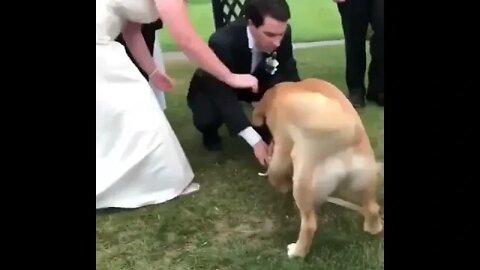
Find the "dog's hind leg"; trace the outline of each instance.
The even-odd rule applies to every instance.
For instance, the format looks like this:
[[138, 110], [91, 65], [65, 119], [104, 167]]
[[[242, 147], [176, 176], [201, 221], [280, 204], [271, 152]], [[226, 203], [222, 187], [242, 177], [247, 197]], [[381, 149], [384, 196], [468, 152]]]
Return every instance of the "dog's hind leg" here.
[[364, 231], [374, 235], [380, 233], [383, 229], [382, 220], [379, 213], [380, 207], [376, 200], [376, 188], [372, 185], [368, 187], [364, 192], [362, 205], [364, 218], [365, 218], [364, 223]]
[[292, 155], [294, 171], [293, 180], [293, 195], [301, 217], [301, 224], [299, 234], [296, 243], [289, 244], [287, 248], [288, 252], [288, 257], [304, 257], [309, 253], [314, 236], [317, 229], [317, 223], [314, 199], [314, 194], [312, 184], [312, 180], [314, 167], [314, 163], [309, 159], [308, 154], [303, 156], [298, 156]]

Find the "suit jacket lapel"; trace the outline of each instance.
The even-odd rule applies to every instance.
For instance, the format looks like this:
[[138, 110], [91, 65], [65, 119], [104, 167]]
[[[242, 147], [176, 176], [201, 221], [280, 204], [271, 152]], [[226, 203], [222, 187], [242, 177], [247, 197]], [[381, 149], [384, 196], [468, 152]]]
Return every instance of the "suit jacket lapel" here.
[[252, 53], [251, 49], [248, 48], [248, 41], [247, 41], [246, 45], [242, 46], [240, 56], [241, 54], [241, 57], [239, 62], [241, 66], [241, 72], [244, 73], [251, 73], [252, 57]]
[[248, 39], [246, 27], [247, 27], [246, 19], [242, 18], [235, 22], [234, 23], [236, 24], [235, 29], [237, 33], [232, 33], [237, 37], [233, 45], [235, 48], [236, 55], [232, 56], [236, 59], [236, 68], [237, 72], [244, 73], [251, 73], [252, 54], [251, 50], [248, 45]]

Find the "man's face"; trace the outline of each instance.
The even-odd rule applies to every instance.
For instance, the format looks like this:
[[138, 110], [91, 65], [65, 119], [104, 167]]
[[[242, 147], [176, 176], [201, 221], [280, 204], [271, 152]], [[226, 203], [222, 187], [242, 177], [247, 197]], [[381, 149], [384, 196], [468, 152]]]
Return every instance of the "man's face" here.
[[279, 47], [284, 35], [287, 28], [287, 22], [283, 22], [279, 21], [267, 16], [264, 20], [264, 23], [257, 28], [250, 20], [249, 25], [251, 33], [255, 40], [256, 47], [263, 51], [267, 53], [271, 53]]

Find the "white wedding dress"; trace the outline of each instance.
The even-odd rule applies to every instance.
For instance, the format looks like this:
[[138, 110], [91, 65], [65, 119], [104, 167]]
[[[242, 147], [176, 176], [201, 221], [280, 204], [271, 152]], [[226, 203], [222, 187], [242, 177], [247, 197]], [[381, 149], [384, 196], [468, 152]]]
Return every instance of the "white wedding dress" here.
[[96, 0], [96, 208], [133, 208], [165, 202], [181, 195], [192, 182], [194, 174], [179, 142], [156, 98], [154, 91], [127, 55], [124, 47], [115, 40], [127, 20], [140, 23], [149, 23], [159, 18], [153, 0]]

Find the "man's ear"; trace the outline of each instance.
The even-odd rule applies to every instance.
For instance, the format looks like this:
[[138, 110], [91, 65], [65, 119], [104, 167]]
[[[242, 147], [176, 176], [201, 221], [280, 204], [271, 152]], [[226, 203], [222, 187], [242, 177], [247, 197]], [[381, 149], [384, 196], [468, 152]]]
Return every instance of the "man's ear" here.
[[257, 28], [254, 24], [251, 19], [248, 19], [247, 22], [247, 26], [251, 28]]

